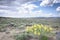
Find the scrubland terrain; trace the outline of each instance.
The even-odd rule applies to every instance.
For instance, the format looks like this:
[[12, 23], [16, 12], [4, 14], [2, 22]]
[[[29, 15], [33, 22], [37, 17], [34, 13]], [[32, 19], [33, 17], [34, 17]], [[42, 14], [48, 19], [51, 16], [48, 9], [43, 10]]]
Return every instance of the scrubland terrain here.
[[[56, 29], [55, 32], [59, 32], [60, 32], [60, 18], [58, 17], [51, 17], [43, 18], [45, 17], [38, 18], [40, 17], [36, 18], [10, 18], [0, 17], [0, 40], [15, 40], [14, 37], [14, 35], [19, 34], [20, 34], [24, 33], [26, 26], [30, 26], [34, 24], [39, 24], [48, 25]], [[36, 38], [28, 37], [32, 39], [29, 40], [38, 40], [38, 38]], [[49, 38], [49, 40], [54, 40], [51, 38]], [[56, 33], [56, 34], [57, 34], [58, 33]]]

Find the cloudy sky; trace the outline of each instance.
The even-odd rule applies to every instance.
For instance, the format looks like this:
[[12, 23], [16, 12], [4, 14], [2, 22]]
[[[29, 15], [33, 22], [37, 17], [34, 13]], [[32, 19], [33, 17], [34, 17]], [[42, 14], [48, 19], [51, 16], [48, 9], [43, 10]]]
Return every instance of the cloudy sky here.
[[33, 17], [60, 17], [60, 0], [0, 0], [0, 17], [15, 17], [20, 18]]

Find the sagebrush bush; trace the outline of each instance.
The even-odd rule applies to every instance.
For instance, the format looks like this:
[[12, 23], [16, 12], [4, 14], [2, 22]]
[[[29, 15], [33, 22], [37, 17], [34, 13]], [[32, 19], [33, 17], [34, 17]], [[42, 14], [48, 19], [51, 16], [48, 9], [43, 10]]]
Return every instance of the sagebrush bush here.
[[15, 39], [18, 40], [29, 40], [29, 35], [24, 33], [20, 34], [15, 35]]
[[46, 36], [40, 36], [42, 37], [38, 39], [40, 40], [48, 40], [48, 37]]

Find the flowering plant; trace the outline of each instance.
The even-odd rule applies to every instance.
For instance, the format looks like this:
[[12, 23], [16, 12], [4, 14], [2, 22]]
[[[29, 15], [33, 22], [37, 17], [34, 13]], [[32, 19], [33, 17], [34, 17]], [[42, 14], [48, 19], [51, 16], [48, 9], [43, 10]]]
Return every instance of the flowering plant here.
[[39, 24], [35, 24], [31, 26], [29, 26], [26, 28], [26, 32], [31, 33], [33, 33], [35, 35], [40, 35], [38, 36], [42, 35], [47, 34], [52, 32], [53, 28], [51, 27], [46, 26], [46, 25]]

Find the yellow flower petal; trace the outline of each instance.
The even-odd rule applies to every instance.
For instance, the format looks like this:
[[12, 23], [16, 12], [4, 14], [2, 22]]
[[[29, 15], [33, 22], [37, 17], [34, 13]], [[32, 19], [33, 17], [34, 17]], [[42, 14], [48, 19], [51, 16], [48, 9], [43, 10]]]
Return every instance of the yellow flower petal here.
[[40, 32], [38, 32], [38, 35], [40, 35]]
[[36, 35], [37, 33], [35, 30], [34, 34]]
[[53, 30], [51, 27], [48, 29]]

